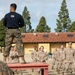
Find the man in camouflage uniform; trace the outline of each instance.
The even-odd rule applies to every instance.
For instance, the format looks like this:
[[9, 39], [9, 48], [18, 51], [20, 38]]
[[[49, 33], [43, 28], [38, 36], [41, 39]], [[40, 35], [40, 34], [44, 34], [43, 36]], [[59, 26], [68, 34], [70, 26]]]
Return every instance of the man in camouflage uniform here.
[[56, 48], [53, 53], [52, 56], [53, 60], [53, 64], [52, 69], [55, 69], [57, 72], [59, 61], [59, 50]]
[[[42, 46], [41, 46], [39, 51], [38, 60], [39, 62], [46, 63], [47, 58], [48, 60], [48, 56], [47, 52], [44, 51], [44, 47]], [[42, 75], [44, 75], [43, 72], [44, 74], [43, 70], [44, 69], [41, 69]], [[40, 73], [40, 69], [39, 72], [37, 73]]]
[[33, 59], [33, 62], [38, 62], [38, 49], [35, 45], [34, 48], [34, 49], [31, 54], [31, 58]]
[[[65, 59], [63, 65], [64, 67], [63, 67], [64, 68], [64, 71], [66, 73], [68, 72], [68, 69], [70, 71], [73, 69], [71, 67], [74, 59], [74, 53], [75, 53], [75, 50], [72, 48], [72, 43], [71, 42], [68, 43], [68, 48], [65, 49]], [[70, 69], [70, 70], [69, 69]]]
[[59, 61], [58, 68], [58, 72], [62, 72], [63, 70], [63, 63], [65, 59], [65, 49], [63, 45], [61, 45], [61, 47], [59, 49]]
[[13, 39], [16, 38], [16, 47], [18, 51], [19, 57], [19, 61], [20, 63], [24, 63], [25, 62], [24, 59], [24, 54], [22, 45], [21, 40], [21, 33], [19, 29], [19, 28], [24, 26], [24, 21], [21, 15], [15, 12], [17, 7], [18, 6], [14, 3], [13, 2], [10, 6], [10, 12], [9, 13], [5, 15], [3, 23], [7, 30], [6, 31], [5, 45], [5, 48], [3, 56], [4, 56], [4, 61], [6, 64], [6, 59], [8, 55], [9, 57], [9, 53]]
[[46, 62], [47, 58], [48, 60], [48, 56], [47, 52], [44, 51], [44, 47], [42, 46], [41, 45], [38, 57], [38, 61], [41, 62]]

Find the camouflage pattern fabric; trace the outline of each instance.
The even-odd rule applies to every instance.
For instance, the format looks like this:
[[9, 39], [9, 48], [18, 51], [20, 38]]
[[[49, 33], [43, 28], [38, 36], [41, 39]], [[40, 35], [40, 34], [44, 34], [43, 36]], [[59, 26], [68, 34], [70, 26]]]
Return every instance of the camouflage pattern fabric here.
[[5, 43], [5, 47], [4, 54], [2, 55], [6, 56], [10, 55], [9, 54], [10, 49], [14, 38], [16, 39], [16, 47], [18, 51], [18, 56], [20, 57], [24, 55], [22, 42], [21, 39], [21, 33], [19, 29], [7, 29], [6, 34]]
[[53, 53], [52, 57], [53, 59], [53, 63], [52, 67], [57, 70], [59, 63], [59, 58], [60, 54], [59, 56], [59, 50], [55, 50]]
[[41, 51], [39, 51], [38, 60], [41, 62], [46, 62], [47, 58], [48, 60], [48, 56], [47, 52]]
[[39, 52], [34, 50], [33, 52], [32, 50], [31, 57], [33, 60], [33, 62], [38, 62], [38, 58]]
[[8, 67], [7, 66], [7, 65], [0, 61], [0, 75], [14, 75], [14, 72]]
[[65, 58], [63, 66], [64, 70], [64, 72], [67, 72], [70, 68], [72, 71], [72, 66], [74, 58], [75, 54], [74, 56], [75, 50], [72, 48], [66, 48], [65, 51]]

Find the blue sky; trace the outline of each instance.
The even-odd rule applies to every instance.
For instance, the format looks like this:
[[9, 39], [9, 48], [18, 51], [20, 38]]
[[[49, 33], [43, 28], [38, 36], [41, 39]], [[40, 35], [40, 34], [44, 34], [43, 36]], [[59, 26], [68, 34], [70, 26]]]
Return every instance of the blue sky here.
[[[51, 26], [51, 31], [54, 32], [54, 28], [56, 28], [56, 20], [58, 17], [58, 12], [59, 12], [62, 0], [0, 0], [0, 19], [4, 17], [5, 14], [9, 12], [9, 7], [11, 3], [16, 3], [18, 5], [17, 12], [21, 14], [22, 14], [22, 12], [24, 8], [24, 6], [28, 6], [27, 7], [30, 13], [31, 17], [32, 28], [33, 27], [35, 29], [39, 21], [42, 16], [45, 16], [47, 21], [47, 26], [48, 24], [50, 28]], [[75, 21], [75, 0], [66, 0], [67, 2], [67, 9], [68, 7], [70, 17], [72, 21]]]

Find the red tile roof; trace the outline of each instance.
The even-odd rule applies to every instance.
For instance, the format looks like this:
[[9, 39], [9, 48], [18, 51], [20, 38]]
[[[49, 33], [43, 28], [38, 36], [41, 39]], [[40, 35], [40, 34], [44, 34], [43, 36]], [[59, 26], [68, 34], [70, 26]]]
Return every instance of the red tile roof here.
[[49, 42], [47, 43], [54, 42], [52, 43], [59, 42], [75, 42], [75, 32], [63, 32], [59, 33], [22, 33], [23, 38], [22, 36], [22, 42], [25, 43], [46, 43]]

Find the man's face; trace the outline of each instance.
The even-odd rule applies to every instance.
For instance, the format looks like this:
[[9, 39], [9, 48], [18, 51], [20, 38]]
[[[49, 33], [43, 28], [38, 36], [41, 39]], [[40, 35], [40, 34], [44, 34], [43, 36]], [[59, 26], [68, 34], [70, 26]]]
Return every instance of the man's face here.
[[61, 49], [64, 49], [64, 47], [65, 46], [61, 45]]
[[39, 48], [41, 49], [42, 52], [44, 49], [44, 47]]
[[10, 8], [10, 12], [15, 12], [15, 10], [11, 5]]
[[69, 43], [68, 46], [70, 48], [72, 48], [72, 43]]

